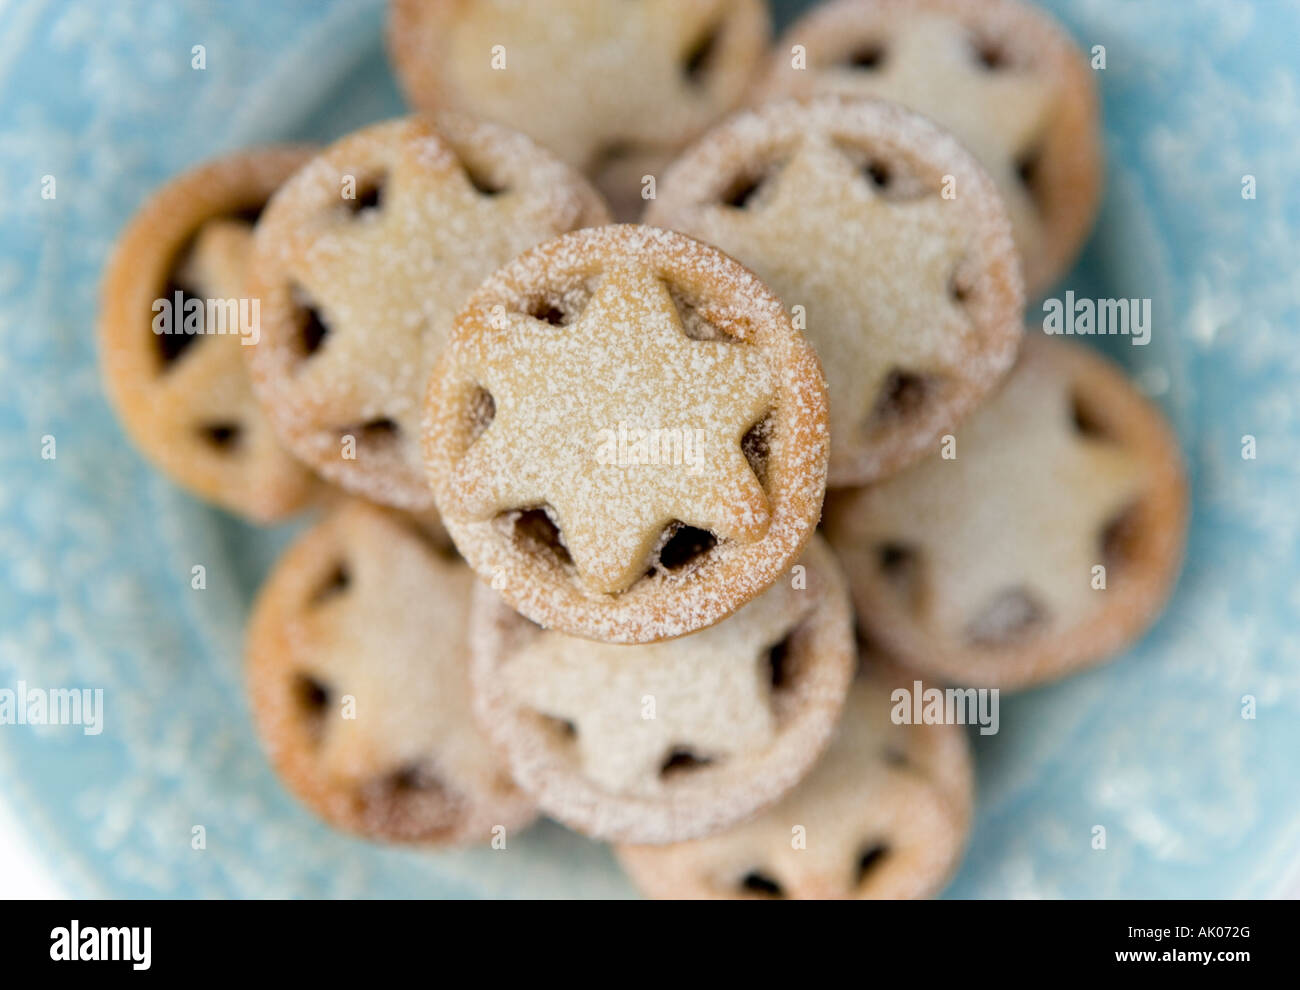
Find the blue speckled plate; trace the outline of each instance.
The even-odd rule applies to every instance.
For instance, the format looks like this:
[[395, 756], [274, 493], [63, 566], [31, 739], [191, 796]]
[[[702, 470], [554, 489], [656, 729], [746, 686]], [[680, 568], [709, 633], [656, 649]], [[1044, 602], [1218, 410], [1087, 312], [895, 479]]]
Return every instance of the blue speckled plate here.
[[[251, 596], [288, 533], [255, 531], [187, 497], [146, 466], [124, 441], [99, 387], [93, 335], [99, 270], [116, 231], [152, 187], [189, 164], [243, 145], [287, 138], [327, 139], [402, 110], [382, 55], [380, 3], [243, 0], [214, 7], [201, 2], [27, 2], [0, 7], [0, 546], [0, 686], [103, 687], [106, 710], [103, 734], [0, 725], [0, 782], [39, 846], [73, 893], [115, 896], [620, 896], [631, 892], [604, 848], [545, 824], [499, 852], [424, 853], [382, 849], [329, 832], [281, 791], [258, 751], [241, 692], [241, 635]], [[1004, 702], [1000, 735], [976, 739], [980, 808], [970, 851], [951, 896], [1254, 896], [1279, 892], [1300, 863], [1300, 467], [1300, 10], [1266, 0], [1055, 0], [1050, 4], [1083, 44], [1107, 46], [1102, 83], [1110, 159], [1108, 193], [1095, 237], [1066, 286], [1092, 296], [1153, 298], [1156, 328], [1151, 346], [1109, 348], [1172, 415], [1191, 465], [1195, 503], [1188, 564], [1174, 601], [1153, 633], [1114, 665]], [[190, 567], [206, 565], [208, 589], [190, 590]], [[1108, 827], [1108, 850], [1090, 849], [1095, 824]], [[1257, 437], [1258, 459], [1241, 459], [1242, 435]], [[192, 45], [206, 46], [207, 69], [191, 70]], [[1242, 175], [1256, 176], [1258, 199], [1242, 200]], [[56, 176], [56, 200], [40, 197], [42, 176]], [[1240, 717], [1243, 695], [1258, 699], [1255, 720]], [[193, 826], [206, 828], [207, 849], [191, 848]], [[56, 440], [56, 459], [40, 457], [45, 435]]]

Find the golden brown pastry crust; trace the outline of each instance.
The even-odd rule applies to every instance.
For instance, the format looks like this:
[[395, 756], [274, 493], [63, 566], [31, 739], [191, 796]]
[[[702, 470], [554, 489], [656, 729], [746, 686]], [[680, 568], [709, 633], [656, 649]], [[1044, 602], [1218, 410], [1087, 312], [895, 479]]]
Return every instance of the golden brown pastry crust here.
[[[934, 119], [966, 143], [993, 177], [1008, 205], [1031, 299], [1043, 294], [1066, 272], [1082, 247], [1095, 218], [1101, 193], [1103, 162], [1097, 90], [1091, 67], [1067, 33], [1043, 10], [1018, 0], [831, 0], [814, 8], [788, 29], [775, 47], [764, 82], [757, 89], [759, 99], [837, 94], [878, 97], [901, 103]], [[805, 46], [806, 69], [793, 69], [791, 52], [794, 45]]]
[[[1106, 659], [1133, 641], [1153, 621], [1173, 587], [1182, 558], [1188, 515], [1188, 491], [1177, 440], [1160, 413], [1110, 361], [1082, 345], [1031, 333], [1004, 388], [955, 435], [956, 459], [932, 458], [876, 486], [840, 494], [828, 502], [824, 531], [845, 565], [862, 627], [891, 657], [926, 675], [961, 684], [1016, 689], [1059, 678]], [[1096, 565], [1105, 566], [1106, 589], [1094, 589]]]
[[513, 775], [547, 813], [590, 837], [612, 841], [666, 843], [704, 835], [732, 825], [779, 798], [807, 772], [830, 738], [855, 666], [851, 606], [838, 565], [825, 542], [815, 537], [800, 560], [800, 571], [783, 576], [759, 598], [711, 628], [649, 647], [600, 644], [544, 631], [513, 611], [483, 584], [477, 589], [472, 630], [474, 701], [480, 723], [505, 754]]
[[809, 775], [777, 804], [735, 828], [702, 839], [663, 846], [620, 845], [615, 850], [621, 865], [641, 890], [651, 897], [670, 899], [912, 899], [932, 896], [941, 890], [958, 865], [972, 824], [973, 772], [968, 743], [961, 725], [892, 723], [894, 689], [915, 690], [912, 676], [870, 660], [850, 691], [834, 740]]
[[456, 311], [482, 279], [525, 248], [563, 232], [608, 219], [601, 198], [580, 175], [522, 135], [456, 115], [442, 114], [435, 118], [413, 117], [377, 124], [347, 136], [314, 158], [272, 199], [257, 227], [253, 281], [263, 300], [263, 339], [248, 354], [256, 389], [284, 442], [329, 480], [370, 500], [414, 511], [428, 511], [433, 502], [421, 468], [418, 439], [421, 401], [428, 376]]
[[766, 281], [792, 311], [798, 306], [828, 376], [831, 427], [830, 485], [839, 487], [882, 478], [929, 452], [995, 386], [1014, 360], [1023, 321], [1023, 289], [1006, 213], [989, 177], [955, 140], [918, 115], [881, 101], [828, 97], [805, 103], [786, 101], [737, 115], [715, 128], [680, 157], [667, 174], [646, 214], [647, 222], [679, 230], [726, 250]]
[[[556, 239], [521, 256], [484, 283], [458, 316], [451, 343], [430, 380], [425, 428], [425, 460], [444, 523], [467, 560], [512, 606], [551, 629], [606, 642], [645, 643], [681, 635], [716, 622], [762, 592], [795, 560], [816, 525], [824, 488], [827, 445], [825, 389], [817, 359], [769, 290], [747, 270], [716, 250], [678, 233], [628, 225], [584, 230]], [[659, 454], [621, 442], [637, 428], [671, 440]], [[685, 539], [699, 541], [679, 560], [676, 554]]]
[[276, 771], [299, 799], [330, 824], [382, 841], [454, 844], [489, 841], [498, 825], [513, 833], [535, 817], [531, 801], [518, 790], [474, 723], [470, 708], [466, 622], [473, 577], [463, 565], [404, 514], [353, 500], [337, 507], [290, 546], [260, 591], [247, 632], [247, 685], [256, 725]]
[[257, 522], [271, 522], [299, 510], [316, 492], [315, 477], [283, 448], [254, 399], [241, 352], [248, 349], [238, 334], [194, 334], [185, 348], [168, 361], [162, 345], [182, 342], [154, 334], [155, 300], [175, 301], [168, 288], [184, 274], [191, 280], [209, 284], [186, 286], [204, 298], [248, 298], [244, 268], [251, 245], [250, 225], [242, 216], [258, 211], [281, 183], [312, 156], [311, 148], [283, 146], [240, 152], [207, 162], [171, 180], [139, 209], [122, 233], [104, 272], [98, 340], [106, 389], [131, 439], [151, 461], [181, 486], [241, 516]]

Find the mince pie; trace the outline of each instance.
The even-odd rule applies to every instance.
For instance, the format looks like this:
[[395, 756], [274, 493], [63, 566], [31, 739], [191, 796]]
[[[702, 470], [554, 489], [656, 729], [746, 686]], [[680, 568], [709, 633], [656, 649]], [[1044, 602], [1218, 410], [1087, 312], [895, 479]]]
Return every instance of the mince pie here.
[[870, 661], [850, 690], [835, 737], [809, 775], [776, 805], [733, 829], [703, 839], [662, 846], [620, 846], [616, 851], [625, 870], [648, 896], [673, 899], [914, 899], [932, 896], [942, 889], [960, 861], [971, 825], [973, 798], [972, 762], [963, 727], [951, 724], [894, 724], [896, 690], [915, 691], [913, 678]]
[[443, 347], [454, 315], [481, 280], [522, 250], [559, 233], [606, 220], [604, 202], [580, 175], [520, 134], [452, 115], [414, 117], [375, 125], [345, 137], [307, 164], [273, 197], [258, 225], [251, 278], [262, 299], [262, 335], [257, 347], [249, 348], [255, 386], [284, 442], [328, 479], [370, 500], [418, 512], [433, 505], [419, 456], [420, 405], [431, 367]]
[[254, 398], [242, 352], [255, 342], [261, 330], [261, 302], [250, 295], [247, 278], [254, 220], [275, 189], [312, 156], [311, 148], [284, 146], [236, 153], [204, 164], [169, 182], [142, 206], [122, 233], [106, 270], [101, 297], [100, 344], [106, 388], [130, 436], [144, 454], [181, 486], [245, 518], [262, 523], [275, 521], [301, 508], [317, 490], [313, 474], [284, 449]]
[[834, 729], [855, 663], [850, 602], [837, 562], [822, 539], [814, 537], [798, 566], [738, 612], [706, 630], [650, 645], [615, 645], [579, 639], [541, 629], [505, 605], [489, 588], [481, 584], [474, 603], [472, 681], [479, 722], [506, 754], [513, 776], [545, 812], [590, 837], [629, 842], [671, 842], [699, 836], [733, 825], [779, 797], [807, 772]]
[[643, 175], [655, 175], [680, 147], [741, 102], [766, 53], [770, 28], [764, 0], [547, 0], [541, 3], [512, 0], [394, 0], [389, 10], [388, 41], [396, 72], [410, 102], [420, 109], [453, 109], [519, 129], [590, 175], [615, 205], [619, 219], [634, 219], [642, 205]]
[[[1007, 205], [1030, 296], [1039, 296], [1065, 273], [1087, 237], [1097, 211], [1103, 167], [1097, 91], [1092, 68], [1064, 30], [1037, 6], [1012, 0], [836, 0], [818, 6], [791, 27], [777, 45], [761, 94], [767, 98], [848, 95], [877, 97], [906, 105], [952, 131], [988, 170]], [[802, 46], [805, 65], [796, 69], [794, 47]]]
[[845, 565], [861, 622], [872, 641], [909, 667], [954, 683], [1012, 689], [1060, 677], [1108, 657], [1132, 641], [1152, 622], [1171, 589], [1180, 565], [1187, 521], [1187, 489], [1177, 441], [1162, 416], [1109, 361], [1084, 346], [1035, 334], [1027, 337], [1021, 358], [1002, 389], [956, 433], [949, 449], [878, 485], [840, 494], [828, 504], [824, 530]]
[[663, 180], [645, 221], [685, 232], [727, 251], [766, 281], [805, 327], [825, 369], [829, 389], [831, 428], [830, 485], [842, 486], [880, 479], [937, 447], [938, 439], [982, 399], [1012, 364], [1023, 321], [1022, 284], [1005, 211], [989, 177], [953, 138], [918, 115], [879, 101], [827, 98], [807, 104], [787, 102], [740, 114], [716, 127], [679, 158]]
[[498, 825], [510, 832], [524, 827], [535, 817], [531, 801], [517, 788], [472, 719], [468, 673], [467, 616], [474, 576], [448, 547], [430, 541], [422, 527], [397, 512], [355, 501], [338, 507], [291, 546], [262, 587], [250, 623], [247, 645], [248, 688], [257, 726], [277, 772], [299, 798], [330, 824], [368, 837], [390, 841], [449, 844], [489, 841]]
[[716, 622], [762, 592], [794, 562], [816, 525], [824, 492], [827, 449], [825, 388], [816, 357], [774, 296], [753, 274], [716, 249], [670, 231], [627, 225], [590, 229], [566, 235], [522, 255], [483, 284], [457, 318], [450, 343], [430, 382], [424, 438], [429, 476], [445, 524], [462, 555], [513, 607], [550, 629], [608, 642], [647, 643], [684, 634]]

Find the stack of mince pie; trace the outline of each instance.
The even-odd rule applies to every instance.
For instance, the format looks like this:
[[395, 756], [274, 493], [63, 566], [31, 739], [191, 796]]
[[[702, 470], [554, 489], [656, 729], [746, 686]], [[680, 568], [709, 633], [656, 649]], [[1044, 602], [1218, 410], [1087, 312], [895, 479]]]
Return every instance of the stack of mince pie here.
[[[1053, 287], [1075, 258], [1097, 210], [1102, 160], [1094, 78], [1080, 52], [1053, 21], [1020, 0], [828, 0], [774, 41], [761, 0], [392, 0], [387, 42], [413, 115], [367, 127], [328, 146], [255, 148], [202, 165], [157, 191], [123, 232], [103, 282], [100, 346], [107, 390], [137, 447], [183, 488], [257, 524], [316, 516], [267, 577], [247, 628], [247, 690], [262, 742], [283, 782], [327, 823], [376, 840], [441, 845], [492, 841], [544, 815], [610, 844], [634, 883], [656, 898], [919, 898], [940, 892], [962, 857], [975, 803], [966, 728], [894, 722], [895, 689], [945, 684], [1019, 690], [1109, 659], [1153, 622], [1178, 572], [1188, 508], [1183, 466], [1170, 427], [1116, 367], [1090, 350], [1024, 330], [1025, 301]], [[157, 299], [257, 301], [256, 334], [156, 333]]]

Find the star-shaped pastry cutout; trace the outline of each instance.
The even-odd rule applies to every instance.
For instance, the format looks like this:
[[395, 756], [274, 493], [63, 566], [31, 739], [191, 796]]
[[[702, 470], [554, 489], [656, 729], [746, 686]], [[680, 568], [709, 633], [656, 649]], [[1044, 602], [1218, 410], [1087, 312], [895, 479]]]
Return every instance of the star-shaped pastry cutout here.
[[[191, 429], [194, 423], [211, 422], [232, 423], [247, 431], [257, 431], [260, 439], [264, 426], [248, 377], [238, 333], [222, 335], [204, 334], [193, 338], [178, 360], [157, 380], [158, 402]], [[243, 300], [248, 298], [246, 279], [248, 259], [252, 249], [252, 228], [245, 222], [233, 220], [213, 220], [202, 226], [174, 279], [199, 300]], [[173, 319], [177, 331], [183, 326], [183, 314], [175, 313]], [[248, 444], [253, 438], [245, 435], [240, 442]]]
[[[300, 670], [326, 688], [330, 697], [317, 759], [343, 779], [363, 780], [407, 766], [427, 767], [436, 760], [436, 771], [458, 781], [493, 781], [498, 767], [487, 743], [478, 736], [471, 717], [464, 628], [474, 578], [467, 570], [428, 551], [420, 541], [388, 523], [379, 523], [355, 513], [335, 519], [353, 528], [339, 555], [344, 580], [326, 583], [291, 621], [288, 637]], [[346, 694], [355, 698], [355, 718], [344, 718], [342, 700]]]
[[[825, 68], [820, 91], [850, 95], [868, 95], [900, 104], [928, 116], [958, 137], [988, 171], [1001, 192], [1019, 239], [1028, 237], [1040, 227], [1035, 203], [1016, 173], [1022, 156], [1032, 153], [1050, 123], [1055, 97], [1050, 79], [1012, 64], [991, 70], [981, 65], [972, 47], [970, 31], [955, 19], [918, 11], [892, 25], [880, 64], [869, 70], [838, 66]], [[1021, 251], [1031, 251], [1036, 244], [1021, 242]]]
[[[621, 646], [571, 638], [558, 633], [541, 633], [506, 662], [501, 671], [507, 691], [517, 702], [549, 716], [574, 723], [583, 773], [602, 788], [617, 794], [655, 794], [662, 788], [661, 769], [674, 750], [685, 748], [698, 758], [721, 760], [731, 755], [760, 752], [773, 742], [776, 730], [765, 655], [815, 608], [815, 596], [781, 582], [723, 623], [681, 638], [644, 646]], [[653, 718], [646, 718], [647, 698], [653, 701]]]
[[[449, 29], [455, 42], [449, 45], [446, 67], [463, 92], [468, 111], [510, 124], [531, 134], [581, 168], [590, 168], [601, 153], [621, 145], [639, 149], [649, 146], [672, 146], [726, 108], [712, 90], [682, 71], [695, 50], [728, 25], [735, 32], [738, 18], [743, 29], [752, 12], [724, 0], [640, 0], [636, 3], [584, 3], [477, 3], [463, 6]], [[506, 62], [503, 69], [491, 69], [489, 59], [496, 46], [504, 48]], [[755, 37], [754, 58], [760, 47]]]
[[[765, 535], [771, 514], [767, 498], [741, 448], [742, 437], [768, 412], [776, 387], [767, 362], [754, 344], [687, 337], [679, 310], [663, 280], [645, 268], [628, 266], [606, 270], [585, 309], [572, 324], [557, 326], [520, 313], [507, 313], [495, 328], [485, 325], [454, 344], [461, 369], [493, 397], [495, 416], [458, 465], [447, 514], [481, 521], [507, 510], [549, 505], [584, 588], [593, 593], [619, 593], [645, 573], [648, 558], [667, 525], [675, 520], [713, 533], [718, 539], [753, 542]], [[638, 430], [657, 431], [659, 453], [646, 457], [631, 451]]]
[[705, 206], [690, 232], [734, 255], [770, 285], [787, 306], [803, 305], [807, 315], [807, 331], [827, 373], [832, 445], [849, 444], [863, 432], [891, 371], [942, 377], [960, 375], [967, 342], [974, 329], [966, 312], [951, 298], [950, 284], [966, 253], [968, 215], [956, 201], [943, 200], [938, 193], [905, 199], [887, 197], [872, 187], [870, 178], [824, 135], [808, 133], [785, 162], [780, 163], [743, 208], [719, 204]]
[[[325, 401], [340, 425], [389, 417], [409, 436], [418, 435], [421, 398], [429, 367], [444, 347], [456, 311], [467, 296], [497, 265], [557, 232], [555, 219], [542, 208], [543, 190], [521, 187], [486, 195], [479, 190], [451, 149], [433, 139], [422, 142], [407, 136], [382, 181], [378, 206], [351, 211], [342, 196], [334, 207], [299, 218], [290, 235], [286, 255], [292, 259], [287, 273], [302, 301], [316, 307], [329, 332], [321, 347], [295, 374], [292, 387], [314, 407]], [[310, 166], [321, 173], [321, 184], [338, 191], [345, 175], [322, 159]]]
[[1090, 582], [1093, 566], [1101, 563], [1100, 535], [1104, 527], [1140, 496], [1147, 474], [1142, 463], [1122, 444], [1078, 432], [1069, 393], [1051, 367], [1028, 363], [1015, 370], [1002, 391], [965, 424], [957, 435], [955, 459], [932, 458], [876, 487], [852, 522], [856, 539], [921, 547], [924, 594], [921, 606], [923, 618], [958, 639], [1005, 593], [1023, 591], [1051, 617], [1087, 614], [1099, 600]]
[[252, 227], [242, 220], [212, 220], [202, 226], [188, 255], [177, 276], [181, 282], [192, 286], [206, 297], [221, 298], [242, 298], [247, 292], [246, 282], [248, 259], [252, 250]]
[[[723, 832], [673, 846], [641, 846], [628, 849], [642, 871], [653, 870], [657, 860], [677, 859], [677, 875], [690, 872], [713, 894], [733, 895], [744, 889], [744, 877], [756, 873], [779, 885], [785, 898], [840, 899], [862, 896], [864, 885], [879, 885], [882, 869], [890, 875], [887, 888], [896, 896], [924, 896], [926, 886], [938, 884], [962, 847], [969, 799], [969, 768], [953, 760], [953, 745], [964, 746], [964, 739], [950, 739], [950, 746], [935, 746], [926, 736], [935, 732], [960, 734], [955, 726], [921, 727], [892, 724], [890, 686], [874, 676], [853, 683], [833, 741], [807, 776], [771, 808]], [[874, 846], [884, 851], [869, 871], [863, 868], [863, 854]], [[792, 828], [801, 827], [807, 843], [791, 846]], [[945, 757], [946, 770], [936, 774], [933, 763]]]

